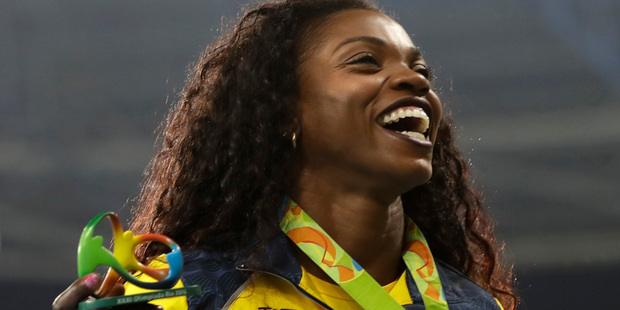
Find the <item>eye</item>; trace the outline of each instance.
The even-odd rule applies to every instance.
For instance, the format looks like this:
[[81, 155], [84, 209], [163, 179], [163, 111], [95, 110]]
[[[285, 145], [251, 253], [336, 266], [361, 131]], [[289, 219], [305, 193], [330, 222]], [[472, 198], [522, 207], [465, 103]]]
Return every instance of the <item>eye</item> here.
[[434, 74], [433, 76], [432, 70], [429, 66], [422, 64], [415, 64], [412, 69], [416, 72], [421, 74], [422, 75], [427, 79], [431, 82], [434, 78]]
[[379, 66], [379, 63], [377, 59], [373, 54], [369, 53], [362, 53], [354, 56], [346, 62], [348, 63], [346, 64], [355, 64], [372, 65]]

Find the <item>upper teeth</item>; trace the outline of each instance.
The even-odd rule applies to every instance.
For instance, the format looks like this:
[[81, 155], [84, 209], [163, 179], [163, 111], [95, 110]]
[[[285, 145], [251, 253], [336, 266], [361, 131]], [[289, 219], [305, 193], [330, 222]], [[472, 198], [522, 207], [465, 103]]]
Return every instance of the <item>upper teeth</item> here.
[[379, 124], [382, 126], [392, 123], [397, 122], [401, 119], [409, 117], [413, 117], [417, 118], [421, 120], [417, 130], [422, 133], [428, 129], [429, 125], [429, 119], [428, 115], [424, 111], [424, 110], [418, 107], [410, 107], [403, 107], [391, 112], [390, 114], [386, 114], [379, 120]]

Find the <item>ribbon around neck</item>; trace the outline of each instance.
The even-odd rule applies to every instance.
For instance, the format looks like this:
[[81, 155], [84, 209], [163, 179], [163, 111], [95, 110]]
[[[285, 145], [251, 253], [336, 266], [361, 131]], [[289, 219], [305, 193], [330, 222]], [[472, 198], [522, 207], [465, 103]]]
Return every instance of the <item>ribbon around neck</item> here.
[[[402, 309], [402, 307], [345, 251], [298, 205], [288, 197], [283, 203], [280, 212], [281, 219], [280, 226], [283, 232], [316, 264], [335, 282], [340, 286], [359, 304], [365, 309]], [[417, 226], [411, 219], [407, 218], [408, 222], [406, 234], [406, 247], [403, 253], [403, 259], [421, 295], [426, 309], [433, 310], [447, 310], [448, 307], [434, 260], [427, 242], [422, 233]]]

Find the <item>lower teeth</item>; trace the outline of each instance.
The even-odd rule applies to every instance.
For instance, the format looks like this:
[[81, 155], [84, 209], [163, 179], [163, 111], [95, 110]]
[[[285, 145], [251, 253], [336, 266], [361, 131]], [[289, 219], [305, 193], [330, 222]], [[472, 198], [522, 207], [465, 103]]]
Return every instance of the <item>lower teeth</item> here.
[[420, 140], [425, 140], [425, 136], [422, 134], [417, 132], [407, 131], [401, 131], [400, 133], [408, 136], [415, 139]]

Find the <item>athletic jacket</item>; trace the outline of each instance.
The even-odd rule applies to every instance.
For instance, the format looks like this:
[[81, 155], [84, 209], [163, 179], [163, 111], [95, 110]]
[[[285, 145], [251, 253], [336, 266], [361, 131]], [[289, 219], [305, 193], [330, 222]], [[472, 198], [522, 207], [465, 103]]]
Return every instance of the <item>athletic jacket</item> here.
[[[291, 308], [273, 305], [273, 301], [281, 300], [285, 301], [290, 299], [303, 297], [313, 302], [313, 309], [332, 309], [315, 298], [299, 286], [302, 276], [302, 271], [294, 251], [294, 245], [285, 234], [279, 234], [257, 257], [251, 265], [249, 260], [235, 260], [232, 253], [212, 251], [196, 251], [184, 253], [184, 270], [182, 276], [183, 286], [200, 285], [203, 289], [201, 296], [187, 296], [188, 309], [192, 310], [215, 309], [239, 309], [234, 307], [233, 302], [238, 298], [245, 298], [249, 296], [260, 299], [265, 297], [260, 295], [265, 294], [271, 302], [263, 306], [259, 304], [255, 309], [268, 310], [292, 310]], [[502, 308], [490, 294], [460, 272], [436, 259], [437, 267], [448, 304], [451, 310], [499, 310]], [[422, 298], [410, 273], [406, 271], [406, 282], [413, 304], [403, 305], [404, 309], [415, 310], [424, 310]], [[260, 285], [273, 283], [278, 289], [261, 290]]]

